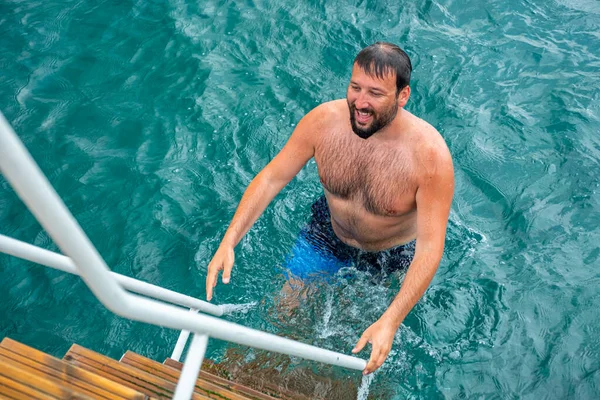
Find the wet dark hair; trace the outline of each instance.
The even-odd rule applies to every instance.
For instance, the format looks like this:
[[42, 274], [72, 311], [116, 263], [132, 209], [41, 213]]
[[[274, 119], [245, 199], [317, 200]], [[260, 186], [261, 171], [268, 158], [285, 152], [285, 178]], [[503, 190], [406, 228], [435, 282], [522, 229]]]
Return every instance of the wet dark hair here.
[[377, 42], [360, 51], [353, 62], [370, 75], [374, 75], [382, 80], [389, 72], [396, 73], [396, 92], [397, 94], [410, 83], [410, 78], [412, 70], [412, 65], [409, 57], [399, 46], [386, 42]]

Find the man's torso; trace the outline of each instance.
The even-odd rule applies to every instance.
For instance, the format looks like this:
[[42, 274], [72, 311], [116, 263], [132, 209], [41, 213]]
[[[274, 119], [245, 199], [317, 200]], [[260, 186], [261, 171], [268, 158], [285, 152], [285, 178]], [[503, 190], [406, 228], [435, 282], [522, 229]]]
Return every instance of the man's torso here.
[[332, 225], [336, 235], [348, 245], [370, 251], [382, 250], [406, 243], [416, 238], [416, 195], [421, 172], [419, 168], [419, 149], [431, 133], [426, 131], [430, 129], [425, 122], [403, 110], [407, 124], [396, 140], [381, 141], [374, 137], [364, 140], [353, 133], [350, 125], [348, 107], [344, 100], [331, 102], [331, 119], [326, 122], [316, 138], [315, 155], [320, 177], [331, 213]]

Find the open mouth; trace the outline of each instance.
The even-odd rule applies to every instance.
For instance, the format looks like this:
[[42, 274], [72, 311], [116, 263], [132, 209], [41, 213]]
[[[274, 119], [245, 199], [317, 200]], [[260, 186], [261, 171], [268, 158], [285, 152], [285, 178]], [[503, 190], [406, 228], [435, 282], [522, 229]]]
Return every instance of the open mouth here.
[[372, 114], [373, 113], [369, 112], [362, 111], [355, 109], [355, 119], [359, 124], [364, 125], [370, 122], [372, 118]]

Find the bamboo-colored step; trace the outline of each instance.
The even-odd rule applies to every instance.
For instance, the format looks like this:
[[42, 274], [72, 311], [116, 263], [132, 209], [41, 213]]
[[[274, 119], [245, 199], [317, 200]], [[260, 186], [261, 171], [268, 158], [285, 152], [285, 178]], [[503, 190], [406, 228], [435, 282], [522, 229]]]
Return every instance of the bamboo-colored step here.
[[[136, 367], [122, 363], [82, 347], [74, 343], [65, 356], [64, 360], [89, 371], [129, 387], [156, 399], [172, 399], [176, 388], [176, 383], [161, 376], [154, 375]], [[207, 390], [200, 390], [197, 389], [192, 396], [193, 400], [216, 399], [222, 400], [229, 399], [241, 399], [233, 394], [229, 397]]]
[[0, 392], [2, 398], [21, 399], [43, 399], [70, 398], [88, 399], [89, 397], [81, 395], [64, 386], [59, 382], [52, 381], [23, 370], [14, 365], [3, 360], [0, 360]]
[[147, 399], [145, 395], [141, 393], [70, 364], [6, 337], [0, 344], [0, 396], [9, 398], [20, 399], [76, 398], [81, 399]]
[[[242, 385], [237, 384], [201, 370], [196, 383], [196, 392], [203, 393], [211, 398], [225, 398], [233, 400], [277, 400], [272, 397]], [[178, 381], [180, 374], [180, 368], [174, 368], [150, 359], [130, 351], [127, 351], [120, 361], [120, 362], [134, 367], [174, 383]], [[214, 395], [221, 397], [210, 397]]]
[[[126, 352], [120, 362], [74, 344], [62, 360], [55, 358], [35, 349], [5, 337], [0, 344], [0, 399], [41, 399], [117, 399], [146, 400], [171, 399], [173, 397], [183, 364], [169, 359], [162, 364], [130, 351]], [[228, 380], [219, 366], [206, 360], [196, 382], [192, 399], [197, 400], [275, 400], [283, 398], [304, 400], [304, 397], [288, 396], [287, 391], [272, 391], [266, 386], [258, 388], [270, 395]]]
[[[279, 386], [267, 380], [262, 380], [259, 386], [251, 390], [255, 391], [259, 390], [268, 398], [277, 399], [300, 400], [311, 400], [311, 397], [304, 396], [300, 393], [287, 390], [285, 387]], [[233, 382], [216, 374], [218, 374], [226, 377], [230, 374], [217, 364], [212, 363], [209, 359], [204, 361], [200, 375], [207, 374], [221, 381], [230, 383]], [[184, 363], [168, 358], [164, 362], [165, 365], [181, 371]], [[238, 384], [239, 386], [248, 387], [248, 384], [244, 383], [244, 385]]]

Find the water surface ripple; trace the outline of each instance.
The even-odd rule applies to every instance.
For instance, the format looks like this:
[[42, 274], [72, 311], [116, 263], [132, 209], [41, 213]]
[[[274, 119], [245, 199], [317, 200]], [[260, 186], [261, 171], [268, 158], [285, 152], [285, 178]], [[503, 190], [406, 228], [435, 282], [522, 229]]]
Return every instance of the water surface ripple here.
[[[407, 109], [433, 124], [445, 137], [456, 164], [456, 191], [449, 225], [445, 257], [432, 284], [397, 334], [391, 355], [369, 385], [369, 398], [557, 398], [595, 399], [600, 397], [600, 325], [593, 311], [600, 300], [598, 293], [600, 252], [598, 177], [600, 158], [600, 6], [593, 0], [528, 1], [359, 1], [355, 6], [343, 1], [222, 1], [152, 0], [82, 2], [6, 0], [0, 6], [0, 106], [50, 180], [113, 270], [194, 296], [203, 297], [206, 268], [247, 184], [282, 147], [299, 119], [318, 103], [344, 96], [353, 56], [363, 46], [382, 39], [403, 45], [414, 61], [413, 94]], [[397, 291], [402, 277], [395, 276], [379, 286], [355, 271], [345, 271], [333, 281], [304, 288], [291, 308], [281, 300], [285, 260], [320, 191], [315, 165], [312, 161], [272, 204], [238, 247], [232, 285], [217, 287], [216, 303], [252, 305], [226, 315], [229, 320], [349, 354], [361, 332], [381, 315]], [[59, 356], [74, 342], [118, 358], [127, 348], [161, 361], [170, 354], [179, 333], [117, 318], [101, 306], [78, 278], [0, 255], [0, 337], [8, 336]], [[290, 389], [293, 376], [309, 381], [317, 374], [330, 379], [313, 387], [309, 398], [355, 398], [362, 377], [356, 373], [284, 357], [265, 358], [260, 352], [212, 340], [207, 356], [234, 367], [256, 365], [253, 375], [277, 378]], [[0, 178], [0, 233], [53, 250], [57, 248], [4, 180]]]

